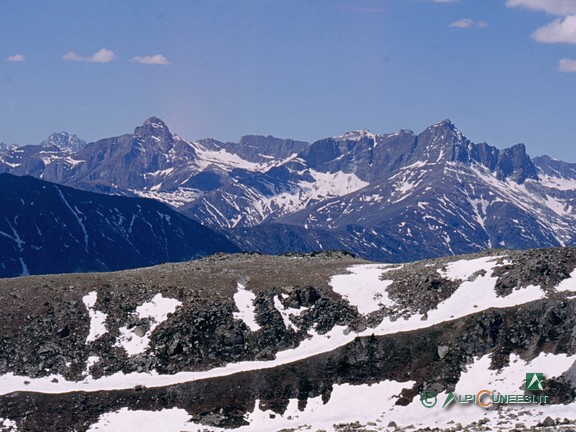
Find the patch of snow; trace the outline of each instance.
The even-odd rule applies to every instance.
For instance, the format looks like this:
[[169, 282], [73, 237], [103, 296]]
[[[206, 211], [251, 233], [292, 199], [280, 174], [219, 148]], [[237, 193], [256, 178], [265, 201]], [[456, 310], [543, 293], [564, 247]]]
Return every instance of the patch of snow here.
[[157, 294], [151, 301], [147, 302], [136, 308], [136, 319], [150, 319], [150, 328], [140, 337], [135, 331], [138, 327], [131, 329], [124, 327], [119, 328], [120, 334], [115, 345], [124, 348], [129, 356], [143, 353], [148, 346], [150, 341], [149, 336], [154, 331], [157, 326], [167, 319], [168, 314], [174, 313], [181, 304], [181, 302], [175, 299], [167, 298], [163, 297], [162, 294]]
[[[454, 281], [464, 281], [471, 277], [474, 273], [482, 271], [491, 272], [495, 266], [495, 262], [498, 258], [491, 256], [468, 260], [462, 260], [451, 262], [445, 265], [445, 269], [439, 269], [437, 270], [440, 275], [445, 278]], [[500, 265], [505, 265], [510, 264], [510, 261], [504, 256], [500, 257], [505, 261]]]
[[556, 290], [560, 292], [571, 291], [576, 292], [576, 269], [574, 269], [570, 275], [570, 278], [565, 279], [559, 283], [557, 287], [556, 286]]
[[377, 136], [366, 129], [351, 131], [339, 136], [333, 137], [336, 140], [345, 140], [358, 141], [366, 137], [372, 139], [375, 143]]
[[143, 176], [147, 178], [150, 177], [155, 177], [166, 176], [174, 172], [174, 167], [171, 167], [163, 170], [159, 170], [152, 172], [143, 174], [145, 175]]
[[295, 327], [290, 317], [292, 315], [298, 317], [303, 312], [308, 309], [307, 307], [297, 308], [284, 307], [279, 298], [279, 296], [274, 296], [274, 303], [275, 307], [280, 313], [283, 319], [286, 328], [289, 329]]
[[90, 369], [97, 363], [100, 361], [100, 357], [96, 356], [89, 356], [86, 362], [86, 366], [85, 373], [87, 376], [90, 372]]
[[228, 168], [228, 169], [239, 168], [251, 171], [260, 171], [265, 169], [270, 164], [262, 163], [256, 163], [248, 161], [235, 154], [228, 152], [223, 149], [216, 151], [207, 149], [198, 143], [191, 143], [196, 152], [197, 156], [196, 163], [200, 169], [205, 169], [212, 165], [218, 166], [218, 167], [223, 169]]
[[26, 276], [30, 275], [30, 274], [29, 270], [23, 258], [19, 256], [19, 260], [21, 264], [22, 270], [20, 276]]
[[426, 165], [426, 163], [419, 161], [406, 167], [401, 168], [399, 172], [390, 177], [389, 179], [394, 189], [391, 195], [394, 199], [391, 203], [397, 203], [403, 200], [409, 196], [411, 192], [415, 190], [423, 181], [429, 170], [418, 170]]
[[88, 343], [96, 340], [100, 337], [107, 333], [107, 331], [105, 323], [107, 316], [105, 313], [96, 310], [95, 306], [97, 299], [97, 291], [93, 291], [83, 297], [83, 301], [89, 313], [90, 319], [90, 327], [89, 334], [85, 342]]
[[490, 202], [482, 197], [478, 199], [479, 198], [472, 198], [468, 197], [468, 200], [470, 203], [474, 212], [475, 219], [482, 228], [485, 228], [485, 224], [487, 215], [487, 210]]
[[334, 173], [325, 173], [313, 170], [308, 170], [309, 174], [314, 178], [314, 182], [301, 182], [293, 191], [274, 196], [268, 201], [273, 202], [277, 205], [286, 209], [286, 211], [291, 212], [298, 210], [307, 206], [310, 201], [324, 199], [346, 195], [366, 187], [369, 183], [361, 180], [354, 173], [345, 173], [341, 171]]
[[62, 159], [69, 165], [74, 166], [81, 164], [86, 162], [83, 160], [78, 160], [74, 159], [69, 156], [66, 157]]
[[558, 190], [565, 191], [572, 190], [576, 190], [576, 178], [566, 178], [562, 177], [552, 176], [545, 174], [539, 173], [538, 176], [542, 185], [546, 187]]
[[81, 217], [85, 215], [76, 207], [72, 208], [73, 207], [69, 204], [60, 188], [56, 187], [56, 189], [62, 200], [66, 206], [74, 216], [76, 219], [84, 235], [84, 248], [87, 253], [88, 251], [89, 238], [87, 230]]
[[256, 321], [255, 316], [254, 304], [253, 303], [256, 297], [254, 293], [246, 289], [244, 285], [237, 283], [237, 291], [234, 295], [234, 300], [239, 312], [234, 312], [234, 318], [241, 320], [253, 331], [257, 331], [261, 328]]
[[391, 280], [381, 280], [380, 277], [386, 272], [400, 268], [401, 266], [374, 264], [358, 265], [346, 269], [351, 273], [342, 275], [336, 275], [331, 278], [330, 283], [334, 291], [346, 298], [350, 304], [356, 306], [359, 313], [366, 314], [379, 310], [383, 306], [393, 306], [396, 304], [388, 298], [387, 288], [394, 282]]
[[382, 195], [376, 194], [373, 194], [369, 195], [365, 195], [361, 197], [360, 198], [361, 201], [366, 202], [381, 202], [384, 197]]
[[[289, 189], [270, 196], [263, 196], [261, 192], [253, 188], [245, 188], [246, 193], [252, 200], [252, 208], [248, 209], [248, 213], [238, 209], [239, 216], [231, 224], [226, 218], [220, 217], [207, 209], [214, 217], [215, 221], [231, 228], [237, 225], [241, 220], [250, 225], [255, 225], [260, 223], [272, 213], [279, 215], [293, 213], [305, 208], [313, 202], [346, 195], [366, 187], [369, 183], [365, 182], [352, 173], [345, 173], [341, 171], [333, 173], [324, 173], [310, 169], [301, 172], [300, 174], [308, 174], [313, 177], [314, 181], [300, 181]], [[217, 212], [217, 208], [212, 209]]]
[[17, 168], [18, 167], [22, 165], [19, 163], [15, 164], [17, 163], [11, 163], [4, 160], [2, 160], [2, 163], [9, 166], [9, 167], [13, 168]]
[[298, 399], [291, 399], [285, 412], [281, 415], [268, 410], [262, 410], [257, 400], [254, 411], [245, 416], [250, 425], [237, 428], [237, 432], [266, 432], [276, 430], [307, 430], [306, 425], [312, 425], [313, 430], [334, 430], [334, 425], [344, 423], [351, 423], [359, 420], [363, 423], [380, 421], [386, 409], [394, 405], [403, 389], [412, 387], [415, 383], [411, 381], [402, 383], [388, 380], [369, 385], [334, 384], [328, 402], [324, 403], [321, 396], [308, 399], [306, 406], [301, 412], [298, 408]]
[[[159, 431], [170, 432], [191, 431], [189, 422], [190, 416], [185, 410], [180, 408], [164, 409], [157, 411], [131, 410], [127, 408], [123, 408], [119, 410], [109, 413], [102, 414], [97, 422], [91, 425], [87, 432], [105, 431], [110, 432], [155, 432]], [[195, 430], [199, 429], [197, 424]]]
[[369, 185], [369, 183], [362, 180], [352, 173], [345, 173], [341, 171], [337, 171], [336, 173], [325, 173], [313, 170], [310, 170], [310, 175], [316, 180], [312, 186], [313, 193], [310, 195], [315, 198], [324, 197], [342, 196], [359, 190]]
[[569, 204], [564, 201], [555, 198], [547, 195], [546, 200], [542, 202], [550, 209], [559, 216], [572, 215], [574, 208]]
[[134, 189], [129, 191], [139, 196], [145, 198], [149, 198], [157, 200], [176, 208], [180, 207], [195, 200], [204, 194], [199, 190], [188, 188], [180, 187], [173, 191], [163, 191], [151, 188], [155, 190], [138, 190]]
[[6, 432], [17, 432], [18, 430], [16, 422], [12, 420], [1, 418], [0, 419], [0, 430], [2, 430]]

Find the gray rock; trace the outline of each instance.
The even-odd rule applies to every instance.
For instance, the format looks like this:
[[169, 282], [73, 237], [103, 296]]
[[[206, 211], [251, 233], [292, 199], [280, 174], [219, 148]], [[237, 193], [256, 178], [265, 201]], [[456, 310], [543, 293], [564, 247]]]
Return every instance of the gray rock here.
[[441, 359], [445, 357], [449, 351], [449, 347], [444, 345], [439, 345], [438, 348], [437, 353], [438, 351], [438, 355]]

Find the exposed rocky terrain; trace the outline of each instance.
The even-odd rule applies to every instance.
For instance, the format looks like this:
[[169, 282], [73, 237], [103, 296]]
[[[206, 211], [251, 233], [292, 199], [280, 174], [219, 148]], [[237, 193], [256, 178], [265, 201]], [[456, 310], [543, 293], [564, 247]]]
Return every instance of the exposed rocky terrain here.
[[[446, 430], [574, 430], [576, 418], [576, 249], [558, 248], [523, 251], [488, 251], [473, 255], [442, 258], [401, 265], [373, 264], [340, 252], [274, 257], [255, 254], [215, 255], [195, 261], [113, 273], [39, 276], [0, 280], [0, 431], [63, 431], [130, 430], [142, 423], [141, 430], [189, 431], [204, 430], [324, 430], [347, 431]], [[547, 395], [546, 405], [497, 405], [488, 410], [475, 406], [456, 406], [444, 411], [440, 405], [450, 391], [463, 395], [483, 388], [514, 394]], [[544, 372], [544, 393], [524, 390], [526, 372]], [[437, 393], [440, 404], [431, 409], [423, 407], [419, 397], [425, 390]]]

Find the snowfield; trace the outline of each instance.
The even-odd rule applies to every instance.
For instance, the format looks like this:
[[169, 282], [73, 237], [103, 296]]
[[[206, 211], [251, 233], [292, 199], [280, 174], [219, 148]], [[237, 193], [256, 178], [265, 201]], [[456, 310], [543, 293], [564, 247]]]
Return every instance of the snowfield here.
[[[548, 416], [555, 418], [573, 417], [576, 407], [576, 403], [565, 405], [504, 405], [497, 409], [484, 409], [475, 404], [453, 406], [449, 409], [443, 409], [442, 404], [448, 393], [438, 394], [438, 404], [431, 408], [426, 408], [417, 397], [408, 407], [394, 405], [401, 391], [414, 385], [413, 381], [401, 383], [387, 380], [371, 385], [334, 385], [330, 400], [325, 405], [321, 396], [309, 399], [304, 409], [300, 412], [297, 399], [291, 399], [286, 411], [280, 415], [271, 411], [261, 409], [257, 400], [253, 411], [244, 417], [251, 424], [233, 430], [240, 432], [265, 432], [293, 428], [304, 430], [312, 424], [315, 430], [333, 431], [336, 424], [360, 422], [364, 424], [371, 423], [371, 429], [382, 430], [395, 430], [386, 426], [392, 421], [402, 428], [414, 427], [453, 427], [459, 423], [464, 426], [481, 420], [493, 430], [508, 431], [518, 423], [524, 423], [527, 427], [534, 426]], [[521, 394], [526, 371], [542, 371], [546, 378], [557, 377], [567, 370], [576, 360], [576, 356], [541, 354], [529, 363], [512, 354], [510, 366], [499, 370], [490, 370], [490, 355], [477, 359], [462, 375], [455, 389], [456, 395], [475, 394], [481, 389], [496, 390], [502, 394]], [[175, 408], [155, 412], [147, 411], [132, 411], [123, 409], [102, 415], [97, 423], [92, 425], [88, 431], [158, 431], [173, 432], [202, 430], [223, 432], [227, 430], [191, 422], [185, 410]]]
[[[273, 361], [244, 361], [201, 372], [180, 372], [173, 375], [160, 375], [155, 372], [147, 373], [116, 374], [96, 379], [88, 375], [84, 381], [73, 382], [54, 375], [42, 378], [18, 376], [11, 373], [0, 376], [0, 394], [27, 391], [55, 394], [76, 391], [95, 391], [129, 389], [139, 385], [159, 387], [211, 378], [227, 376], [240, 372], [268, 369], [302, 360], [344, 346], [359, 336], [380, 336], [426, 328], [492, 308], [507, 308], [545, 298], [548, 294], [538, 286], [533, 285], [515, 290], [507, 296], [498, 296], [495, 290], [497, 278], [492, 276], [494, 269], [510, 262], [504, 255], [451, 262], [438, 272], [444, 277], [461, 283], [454, 293], [425, 315], [418, 314], [395, 320], [385, 317], [376, 327], [357, 333], [339, 325], [323, 335], [310, 331], [310, 336], [296, 348], [279, 352]], [[401, 391], [412, 387], [414, 382], [383, 381], [370, 385], [335, 385], [329, 401], [325, 405], [320, 397], [309, 399], [304, 410], [298, 411], [298, 401], [292, 400], [283, 415], [261, 410], [257, 400], [255, 410], [245, 416], [250, 425], [236, 429], [240, 431], [267, 431], [311, 425], [318, 429], [333, 430], [333, 424], [357, 421], [371, 422], [382, 431], [391, 420], [400, 426], [449, 427], [455, 423], [469, 424], [473, 421], [484, 420], [495, 430], [506, 430], [514, 426], [507, 419], [512, 411], [518, 416], [517, 422], [525, 422], [527, 426], [538, 422], [548, 415], [555, 417], [574, 416], [576, 405], [535, 405], [527, 408], [523, 405], [507, 405], [498, 410], [485, 410], [476, 405], [456, 406], [444, 411], [440, 406], [426, 409], [416, 397], [408, 407], [394, 405]], [[520, 393], [524, 383], [525, 372], [543, 372], [546, 378], [559, 376], [576, 363], [576, 356], [542, 354], [528, 363], [512, 353], [509, 366], [499, 370], [490, 369], [490, 354], [477, 358], [461, 376], [455, 393], [476, 393], [481, 389], [497, 390], [501, 393]], [[386, 279], [388, 273], [402, 267], [383, 264], [363, 264], [350, 267], [347, 274], [333, 276], [330, 282], [333, 289], [365, 315], [384, 307], [392, 309], [401, 307], [388, 296], [387, 288], [393, 281]], [[192, 423], [187, 411], [176, 408], [155, 411], [132, 411], [125, 408], [102, 415], [89, 431], [170, 431], [223, 430]], [[136, 313], [138, 318], [150, 318], [153, 324], [144, 335], [136, 335], [134, 329], [122, 328], [117, 343], [131, 355], [143, 352], [148, 345], [151, 332], [182, 304], [177, 300], [158, 296], [138, 307]], [[254, 316], [254, 294], [239, 283], [234, 298], [239, 311], [233, 314], [253, 331], [261, 329]], [[106, 333], [106, 315], [95, 310], [96, 292], [91, 292], [82, 299], [90, 314], [90, 333], [87, 344]], [[275, 296], [274, 304], [281, 314], [287, 328], [293, 325], [290, 316], [302, 313], [304, 309], [285, 308]], [[576, 291], [576, 270], [556, 288], [558, 292]], [[13, 427], [9, 421], [0, 419], [0, 426]], [[437, 398], [442, 402], [448, 394], [440, 393]], [[91, 357], [88, 362], [98, 362], [97, 358]]]
[[[437, 308], [428, 312], [427, 317], [417, 314], [405, 319], [392, 320], [386, 316], [376, 328], [369, 328], [362, 332], [356, 333], [342, 326], [336, 326], [323, 335], [310, 331], [311, 337], [305, 340], [296, 348], [279, 352], [274, 360], [264, 361], [244, 361], [201, 372], [181, 372], [171, 375], [160, 375], [156, 373], [118, 373], [97, 379], [89, 376], [82, 382], [67, 381], [64, 377], [56, 375], [40, 378], [33, 378], [15, 375], [11, 373], [0, 376], [0, 395], [18, 391], [32, 391], [48, 393], [61, 393], [75, 391], [95, 391], [125, 389], [140, 385], [148, 387], [158, 387], [229, 375], [240, 372], [267, 369], [294, 362], [336, 349], [349, 343], [359, 336], [380, 336], [421, 329], [493, 308], [504, 308], [523, 304], [545, 298], [546, 294], [540, 287], [532, 286], [516, 290], [506, 297], [499, 297], [494, 289], [497, 278], [492, 276], [492, 269], [507, 262], [496, 263], [504, 257], [483, 257], [478, 259], [457, 261], [447, 266], [446, 276], [464, 281], [452, 296], [440, 303]], [[349, 297], [349, 301], [363, 312], [376, 310], [382, 305], [394, 308], [395, 302], [387, 296], [386, 287], [389, 281], [381, 280], [379, 275], [384, 275], [395, 267], [379, 264], [363, 264], [350, 267], [349, 274], [333, 276], [332, 283], [335, 291], [340, 292]], [[155, 319], [156, 325], [166, 319], [167, 314], [174, 311], [179, 304], [177, 300], [163, 298], [159, 293], [151, 302], [139, 307], [137, 312], [140, 317], [149, 316]], [[239, 284], [234, 299], [240, 312], [235, 313], [237, 318], [243, 320], [254, 332], [261, 327], [255, 321], [252, 301], [256, 296]], [[146, 336], [141, 338], [131, 332], [128, 339], [125, 329], [118, 343], [130, 353], [142, 352], [149, 342]], [[569, 278], [560, 285], [562, 290], [576, 291], [576, 278]], [[362, 290], [361, 294], [349, 289], [344, 286], [359, 286]]]

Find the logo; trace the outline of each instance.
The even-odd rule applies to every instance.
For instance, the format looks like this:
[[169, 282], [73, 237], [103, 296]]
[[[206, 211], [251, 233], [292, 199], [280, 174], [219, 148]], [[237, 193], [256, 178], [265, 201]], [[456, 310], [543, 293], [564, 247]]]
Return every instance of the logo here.
[[[526, 373], [525, 390], [523, 393], [504, 394], [494, 390], [482, 389], [474, 393], [458, 394], [454, 391], [449, 391], [442, 405], [442, 409], [449, 409], [453, 406], [458, 405], [474, 404], [484, 409], [491, 409], [500, 405], [509, 404], [527, 404], [540, 405], [548, 403], [548, 396], [544, 392], [544, 373]], [[438, 393], [431, 390], [426, 390], [420, 394], [421, 403], [427, 408], [431, 408], [437, 405]], [[528, 393], [530, 392], [542, 392], [538, 394]]]
[[442, 406], [443, 410], [449, 408], [452, 403], [461, 404], [475, 403], [484, 408], [488, 408], [495, 402], [491, 399], [492, 393], [487, 390], [481, 390], [475, 395], [457, 395], [453, 392], [449, 392]]
[[544, 378], [543, 373], [526, 373], [526, 390], [531, 391], [542, 391], [545, 389], [543, 388]]
[[442, 407], [444, 409], [451, 403], [455, 401], [455, 397], [453, 392], [450, 392], [447, 397]]
[[437, 402], [437, 394], [435, 391], [429, 390], [425, 390], [427, 391], [422, 392], [420, 396], [420, 399], [423, 406], [427, 408], [431, 408], [435, 406]]

